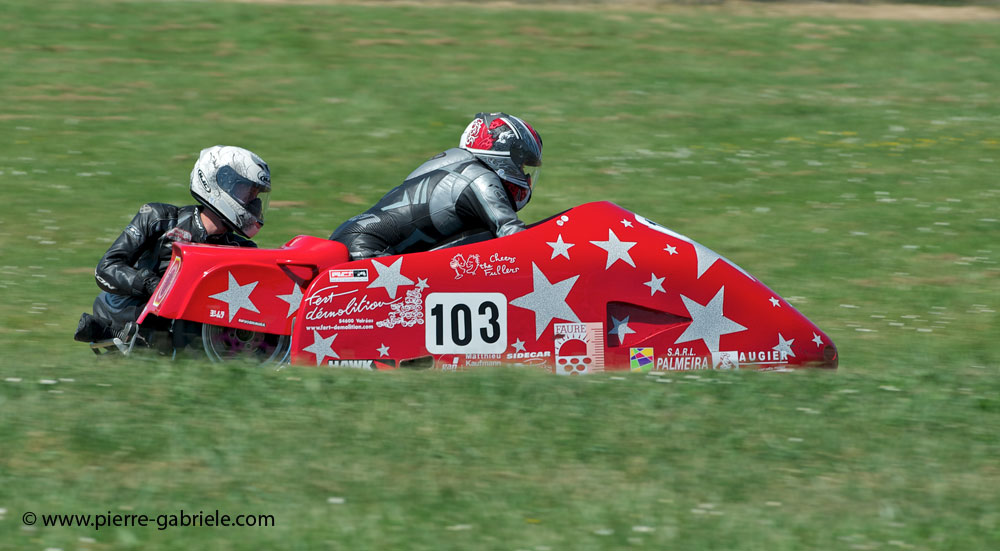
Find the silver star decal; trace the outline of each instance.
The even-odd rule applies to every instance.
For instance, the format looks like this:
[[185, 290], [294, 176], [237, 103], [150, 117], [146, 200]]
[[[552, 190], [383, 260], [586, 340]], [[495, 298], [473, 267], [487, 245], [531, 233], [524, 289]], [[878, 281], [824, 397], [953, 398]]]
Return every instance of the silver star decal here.
[[249, 297], [252, 292], [259, 282], [259, 280], [249, 284], [241, 286], [235, 279], [230, 271], [228, 274], [228, 290], [209, 296], [228, 304], [228, 320], [231, 322], [240, 309], [246, 309], [256, 313], [260, 313]]
[[775, 351], [782, 355], [782, 357], [795, 357], [795, 355], [791, 348], [791, 346], [795, 339], [785, 340], [779, 332], [778, 337], [779, 341], [777, 345], [772, 348]]
[[314, 343], [308, 347], [303, 348], [304, 351], [309, 352], [316, 355], [316, 365], [320, 366], [326, 357], [339, 358], [338, 354], [332, 350], [332, 342], [338, 337], [336, 333], [327, 338], [321, 338], [319, 332], [313, 329]]
[[626, 316], [623, 320], [619, 320], [612, 315], [612, 323], [614, 327], [608, 331], [608, 335], [615, 335], [618, 337], [619, 343], [624, 343], [624, 337], [628, 334], [637, 332], [628, 327], [630, 316]]
[[780, 307], [780, 301], [775, 297], [771, 297], [769, 300], [773, 307]]
[[620, 222], [626, 227], [632, 227], [632, 223], [629, 221], [625, 219], [624, 219]]
[[609, 236], [607, 241], [591, 241], [589, 242], [605, 250], [608, 254], [607, 258], [606, 269], [610, 268], [616, 261], [621, 260], [635, 268], [635, 264], [628, 252], [638, 242], [626, 242], [620, 241], [615, 233], [609, 229]]
[[379, 353], [379, 357], [384, 357], [389, 355], [389, 346], [385, 346], [383, 342], [381, 346], [376, 349]]
[[557, 238], [557, 242], [546, 242], [552, 249], [552, 255], [550, 259], [554, 259], [558, 256], [563, 256], [569, 260], [570, 258], [568, 250], [576, 244], [563, 242], [561, 234]]
[[519, 338], [517, 338], [519, 339], [512, 344], [512, 345], [517, 352], [525, 352], [525, 341], [524, 341]]
[[823, 345], [823, 341], [821, 336], [817, 334], [814, 333], [814, 338], [811, 340], [818, 346], [816, 347], [820, 347]]
[[412, 285], [414, 281], [400, 274], [403, 258], [399, 257], [392, 265], [384, 265], [373, 259], [372, 264], [378, 273], [377, 277], [367, 288], [385, 288], [390, 298], [395, 298], [399, 286]]
[[427, 282], [427, 278], [418, 278], [418, 283], [414, 286], [422, 291], [429, 287], [429, 286]]
[[688, 240], [694, 246], [697, 258], [698, 267], [697, 270], [697, 278], [699, 278], [717, 261], [721, 259], [752, 279], [752, 277], [740, 268], [717, 253], [695, 241]]
[[642, 283], [651, 289], [650, 294], [652, 296], [657, 292], [666, 292], [662, 285], [666, 276], [658, 278], [653, 274], [651, 272], [651, 280], [648, 282]]
[[743, 331], [747, 328], [725, 317], [723, 313], [724, 287], [721, 288], [709, 303], [703, 306], [683, 295], [681, 297], [692, 319], [690, 324], [675, 342], [677, 344], [702, 339], [711, 352], [719, 352], [719, 341], [721, 335]]
[[552, 320], [556, 318], [574, 322], [580, 322], [579, 318], [567, 303], [566, 299], [580, 275], [573, 276], [562, 281], [552, 284], [533, 261], [533, 291], [511, 301], [512, 305], [535, 312], [536, 334], [536, 339], [540, 337], [542, 333]]
[[289, 304], [289, 309], [286, 318], [289, 317], [298, 310], [303, 294], [302, 290], [298, 285], [293, 283], [293, 288], [290, 294], [284, 295], [277, 295], [277, 298], [281, 299]]
[[720, 258], [752, 280], [756, 281], [755, 278], [738, 266], [704, 246], [679, 233], [659, 225], [643, 217], [636, 215], [636, 220], [657, 231], [689, 243], [694, 247], [698, 262], [697, 277], [699, 278]]
[[676, 247], [670, 246], [672, 245], [667, 245], [663, 250], [669, 253], [669, 255], [673, 255], [677, 254]]

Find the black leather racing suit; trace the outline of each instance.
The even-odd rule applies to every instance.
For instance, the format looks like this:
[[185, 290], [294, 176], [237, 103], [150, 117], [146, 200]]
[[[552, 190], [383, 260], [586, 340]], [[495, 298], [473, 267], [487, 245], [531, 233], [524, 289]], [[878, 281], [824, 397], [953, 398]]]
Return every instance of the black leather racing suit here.
[[180, 207], [161, 203], [150, 203], [143, 206], [99, 261], [95, 271], [95, 278], [102, 291], [95, 300], [93, 308], [95, 318], [107, 322], [115, 328], [136, 320], [150, 297], [151, 290], [142, 284], [151, 276], [157, 279], [165, 273], [172, 254], [172, 243], [177, 242], [205, 243], [223, 245], [257, 247], [253, 242], [230, 232], [217, 235], [209, 235], [201, 220], [200, 214], [203, 207], [197, 205]]
[[434, 157], [417, 168], [398, 186], [390, 191], [370, 209], [347, 220], [333, 232], [330, 238], [347, 246], [352, 260], [427, 250], [449, 239], [464, 233], [487, 231], [498, 238], [523, 230], [525, 226], [517, 217], [510, 198], [499, 177], [471, 154], [463, 149], [452, 148]]

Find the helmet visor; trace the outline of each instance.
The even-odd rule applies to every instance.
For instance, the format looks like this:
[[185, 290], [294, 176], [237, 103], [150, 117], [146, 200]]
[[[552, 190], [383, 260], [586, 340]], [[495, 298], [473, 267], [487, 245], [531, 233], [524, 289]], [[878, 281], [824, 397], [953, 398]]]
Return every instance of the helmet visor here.
[[[267, 210], [269, 204], [270, 190], [261, 190], [256, 193], [251, 199], [244, 204], [244, 206], [248, 213], [263, 223], [264, 214]], [[257, 190], [262, 189], [258, 187]]]
[[536, 166], [523, 165], [521, 169], [525, 176], [525, 180], [528, 185], [529, 189], [533, 188], [537, 181], [540, 176], [541, 170], [542, 168], [540, 164]]
[[224, 167], [218, 171], [216, 180], [219, 188], [230, 196], [246, 209], [247, 213], [254, 217], [257, 221], [262, 222], [269, 203], [270, 186], [258, 183], [244, 177], [229, 167]]

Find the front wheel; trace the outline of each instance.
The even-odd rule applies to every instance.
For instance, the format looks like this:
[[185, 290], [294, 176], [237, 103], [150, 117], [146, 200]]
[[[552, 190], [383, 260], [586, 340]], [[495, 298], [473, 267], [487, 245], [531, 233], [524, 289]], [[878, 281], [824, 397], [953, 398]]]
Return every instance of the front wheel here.
[[250, 331], [250, 330], [225, 327], [207, 324], [202, 325], [202, 337], [205, 353], [212, 362], [243, 361], [255, 361], [263, 365], [278, 365], [287, 361], [290, 353], [290, 336]]

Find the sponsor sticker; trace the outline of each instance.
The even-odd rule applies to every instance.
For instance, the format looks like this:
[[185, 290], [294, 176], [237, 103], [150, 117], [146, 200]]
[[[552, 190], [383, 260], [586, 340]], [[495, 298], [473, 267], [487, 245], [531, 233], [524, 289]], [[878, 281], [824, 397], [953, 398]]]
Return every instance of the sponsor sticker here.
[[[354, 289], [341, 293], [336, 293], [337, 285], [332, 286], [318, 290], [304, 299], [307, 309], [304, 315], [305, 322], [326, 322], [332, 320], [346, 329], [374, 329], [374, 316], [386, 307], [402, 301], [402, 296], [389, 302], [369, 300], [367, 293], [358, 298], [358, 289]], [[320, 326], [309, 324], [308, 329]]]
[[552, 356], [552, 353], [549, 351], [542, 351], [538, 352], [522, 352], [506, 353], [506, 359], [525, 359], [544, 358], [548, 358]]
[[789, 358], [789, 354], [785, 351], [770, 349], [772, 350], [752, 351], [726, 351], [712, 352], [715, 369], [738, 369], [742, 366], [755, 365], [759, 368], [770, 368], [783, 366], [788, 364]]
[[604, 339], [603, 324], [599, 322], [588, 323], [554, 323], [556, 367], [555, 372], [561, 375], [574, 375], [599, 372], [604, 371]]
[[652, 347], [642, 347], [640, 348], [630, 348], [630, 368], [632, 372], [647, 372], [651, 370], [655, 363], [655, 355]]
[[479, 275], [491, 277], [515, 274], [519, 272], [520, 268], [516, 266], [517, 258], [497, 253], [493, 253], [485, 262], [479, 254], [464, 255], [460, 253], [453, 256], [449, 263], [450, 268], [455, 271], [455, 280], [471, 275]]
[[444, 371], [460, 371], [470, 368], [493, 367], [501, 367], [503, 363], [501, 358], [502, 354], [469, 354], [467, 355], [457, 355], [451, 356], [447, 355], [437, 358], [435, 362], [435, 367]]
[[332, 359], [327, 361], [327, 367], [334, 367], [359, 369], [376, 370], [375, 360], [336, 360]]
[[408, 290], [402, 302], [397, 301], [390, 305], [390, 311], [387, 318], [376, 322], [377, 326], [391, 329], [398, 326], [405, 327], [411, 327], [424, 324], [424, 318], [422, 294], [423, 287], [417, 287], [411, 290]]
[[665, 354], [655, 359], [656, 370], [669, 371], [680, 371], [713, 369], [726, 370], [739, 369], [744, 366], [755, 365], [762, 367], [773, 367], [786, 365], [789, 357], [787, 353], [776, 350], [750, 351], [712, 351], [709, 357], [696, 352], [693, 348], [681, 347], [672, 347], [667, 349]]
[[527, 351], [525, 352], [512, 352], [505, 355], [506, 360], [514, 365], [533, 367], [544, 369], [551, 372], [551, 359], [553, 355], [551, 351], [541, 351], [535, 352]]
[[331, 269], [329, 272], [329, 278], [330, 282], [365, 282], [369, 281], [368, 269], [341, 269], [337, 270]]
[[660, 371], [683, 371], [713, 369], [713, 363], [712, 358], [704, 356], [695, 352], [694, 348], [684, 347], [672, 347], [667, 349], [665, 354], [656, 358], [655, 365], [655, 370]]
[[735, 351], [718, 351], [712, 353], [713, 357], [713, 364], [716, 369], [725, 370], [740, 369], [739, 353]]

